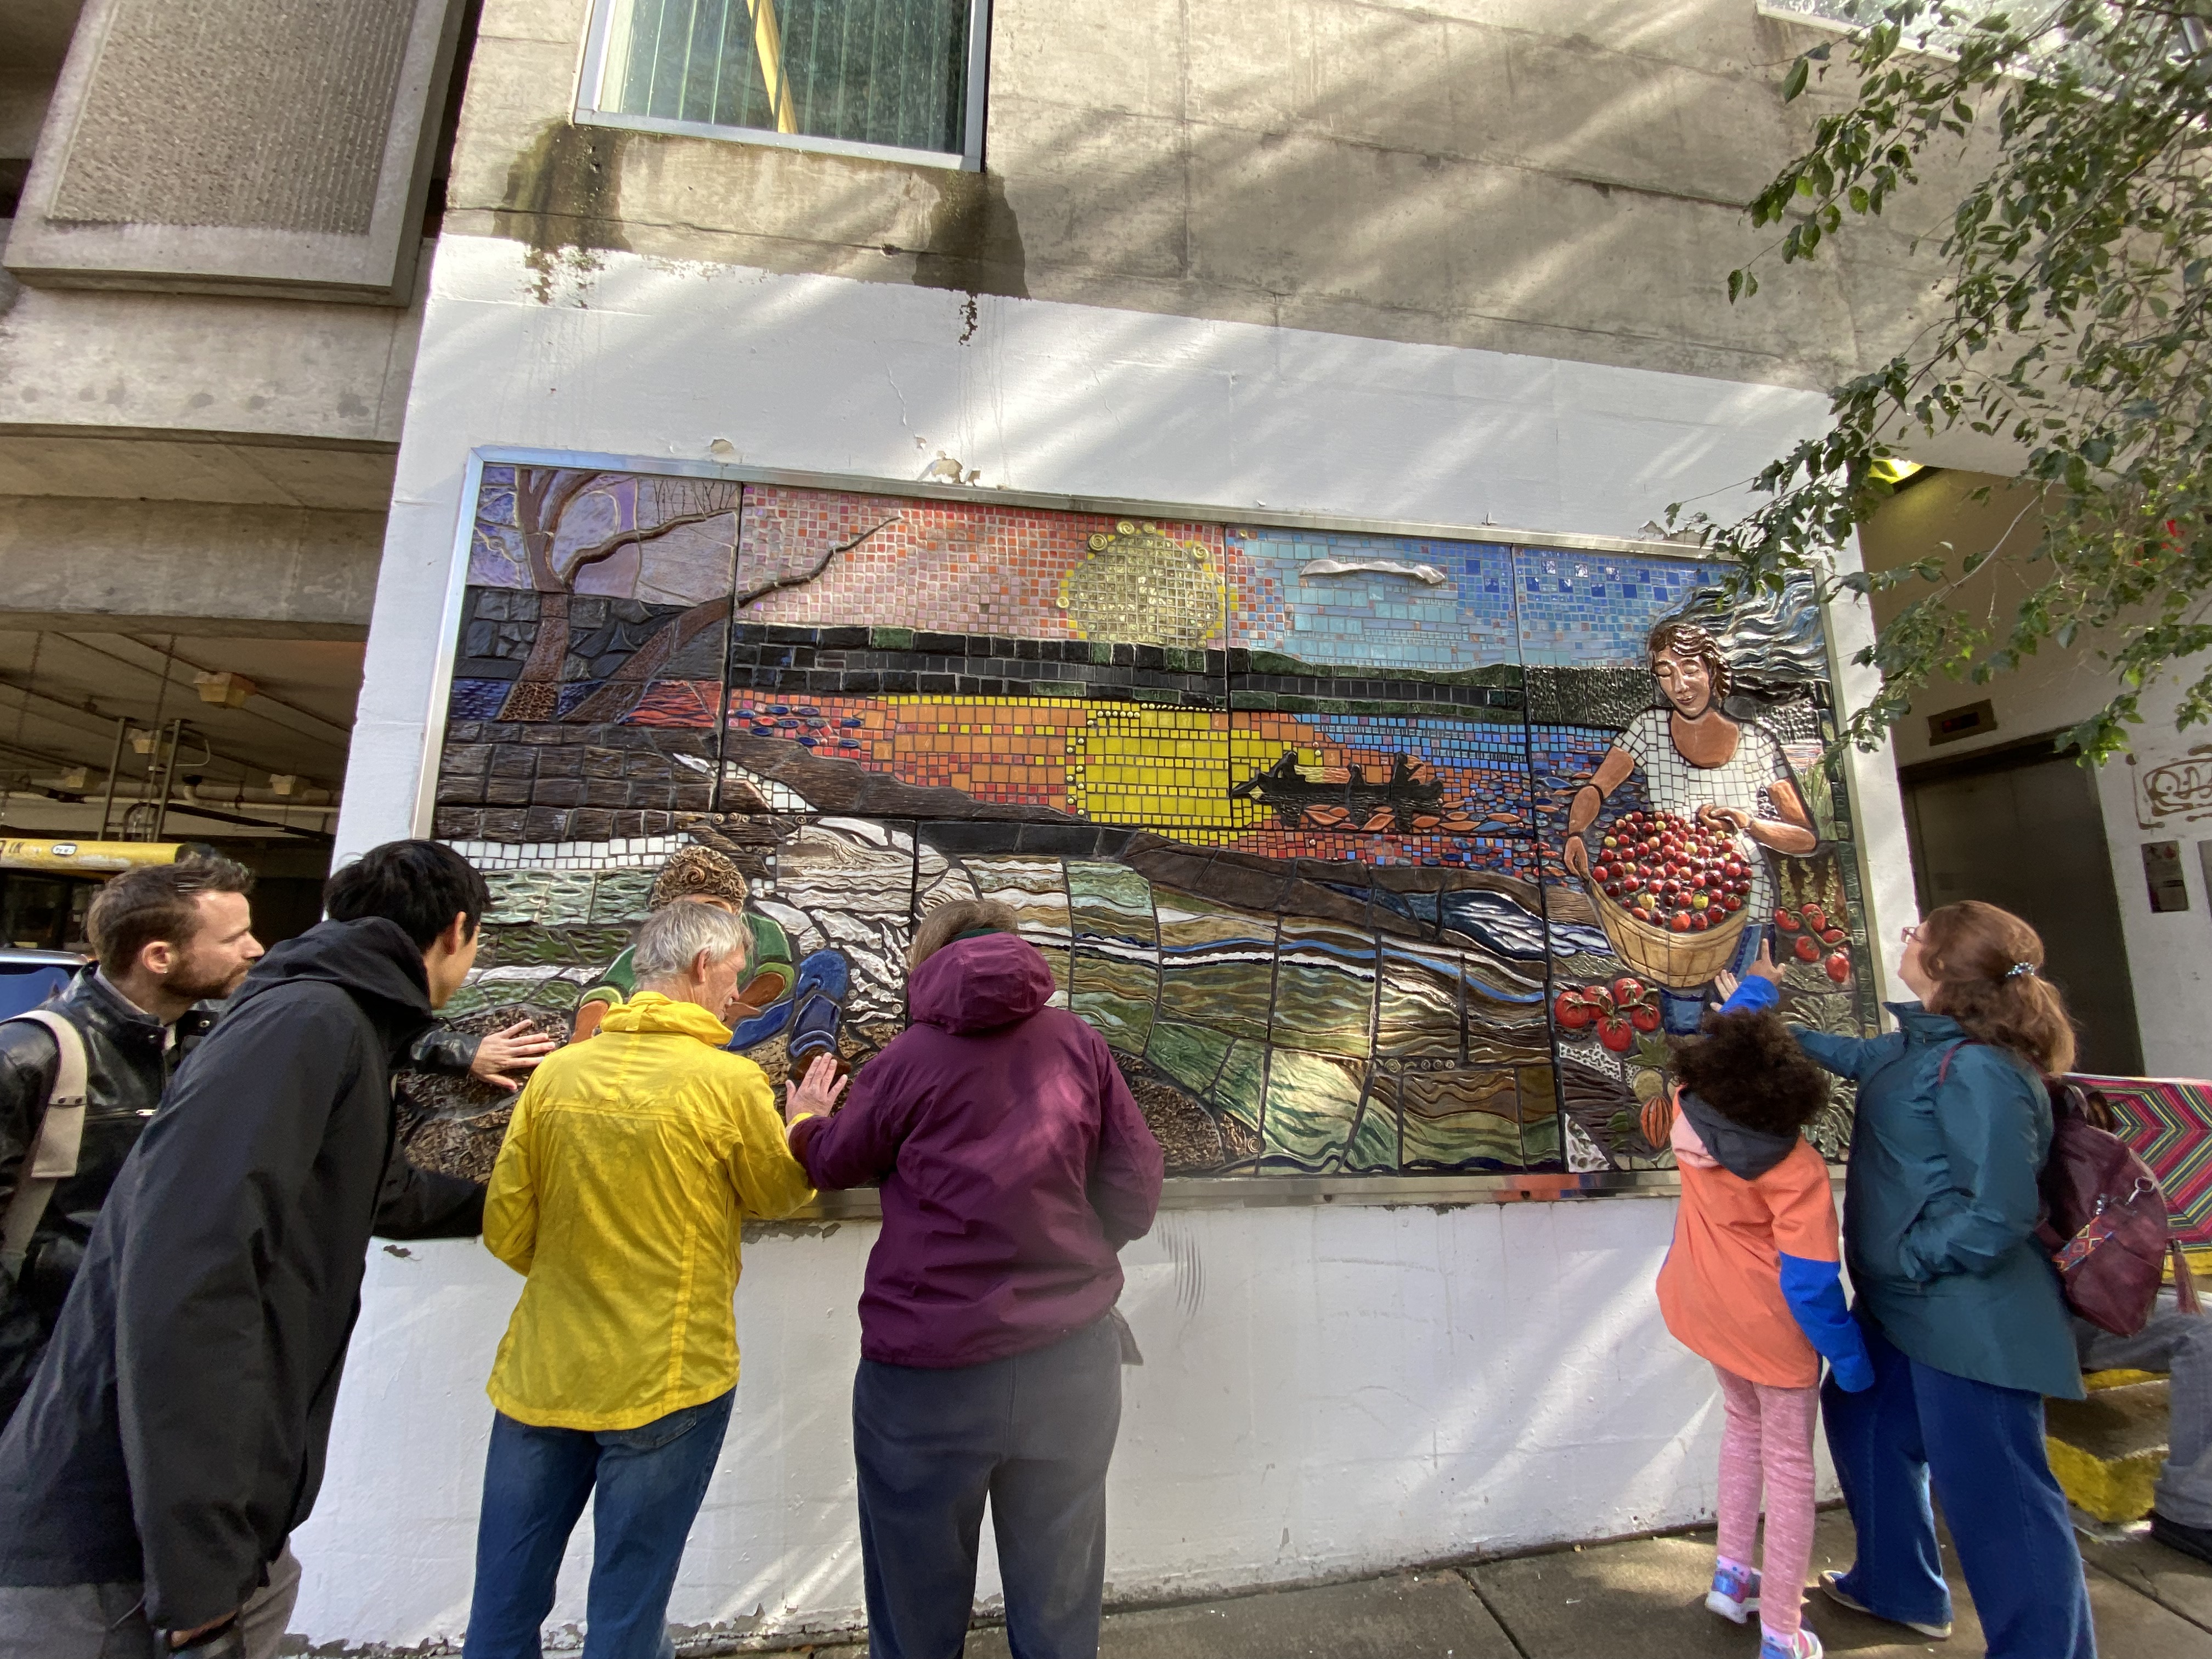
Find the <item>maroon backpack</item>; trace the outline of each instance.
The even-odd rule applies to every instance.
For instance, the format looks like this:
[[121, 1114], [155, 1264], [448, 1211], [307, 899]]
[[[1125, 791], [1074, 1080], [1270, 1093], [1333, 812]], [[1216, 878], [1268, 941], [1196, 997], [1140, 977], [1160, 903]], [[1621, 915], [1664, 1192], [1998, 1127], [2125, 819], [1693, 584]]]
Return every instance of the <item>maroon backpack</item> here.
[[[2194, 1286], [2179, 1243], [2172, 1237], [2166, 1199], [2154, 1172], [2133, 1151], [2097, 1121], [2098, 1113], [2079, 1086], [2057, 1078], [2045, 1080], [2053, 1115], [2053, 1134], [2039, 1183], [2044, 1206], [2035, 1232], [2060, 1276], [2063, 1297], [2074, 1313], [2112, 1334], [2138, 1333], [2150, 1319], [2169, 1255], [2174, 1266], [2179, 1305], [2186, 1312], [2198, 1311]], [[1939, 1062], [1937, 1084], [1944, 1080], [1960, 1042], [1951, 1045]]]

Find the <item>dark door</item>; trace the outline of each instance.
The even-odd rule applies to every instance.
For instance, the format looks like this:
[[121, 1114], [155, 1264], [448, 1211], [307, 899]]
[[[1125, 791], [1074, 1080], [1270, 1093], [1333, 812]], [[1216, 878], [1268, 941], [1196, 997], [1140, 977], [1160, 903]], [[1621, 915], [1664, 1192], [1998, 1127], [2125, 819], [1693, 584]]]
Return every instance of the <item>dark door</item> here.
[[2047, 975], [2063, 994], [2080, 1030], [2079, 1069], [2108, 1074], [2140, 1075], [2142, 1062], [2131, 984], [2105, 830], [2092, 776], [2070, 757], [2055, 757], [2047, 738], [1997, 750], [1905, 768], [1901, 774], [1917, 898], [1923, 915], [1943, 904], [1975, 898], [2014, 912], [2036, 928], [2045, 943]]

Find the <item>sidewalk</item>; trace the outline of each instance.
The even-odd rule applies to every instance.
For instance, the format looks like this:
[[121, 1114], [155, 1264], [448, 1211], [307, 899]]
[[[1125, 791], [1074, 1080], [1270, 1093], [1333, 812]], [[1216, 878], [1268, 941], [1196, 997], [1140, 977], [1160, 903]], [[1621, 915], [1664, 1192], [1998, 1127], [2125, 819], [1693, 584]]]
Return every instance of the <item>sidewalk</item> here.
[[[1729, 1626], [1703, 1608], [1712, 1557], [1709, 1529], [1210, 1602], [1110, 1614], [1105, 1622], [1101, 1659], [1753, 1659], [1757, 1631]], [[2212, 1659], [2212, 1569], [2136, 1535], [2110, 1543], [2082, 1539], [2101, 1659]], [[1983, 1651], [1980, 1632], [1948, 1547], [1944, 1553], [1957, 1607], [1956, 1630], [1948, 1642], [1931, 1643], [1897, 1626], [1843, 1611], [1815, 1592], [1808, 1598], [1808, 1621], [1831, 1652], [1886, 1659], [1936, 1653], [1966, 1659]], [[1822, 1513], [1813, 1571], [1848, 1566], [1852, 1534], [1839, 1508]], [[1008, 1650], [1002, 1630], [979, 1630], [967, 1646], [971, 1659], [1005, 1659]], [[864, 1645], [816, 1648], [817, 1659], [866, 1659]]]

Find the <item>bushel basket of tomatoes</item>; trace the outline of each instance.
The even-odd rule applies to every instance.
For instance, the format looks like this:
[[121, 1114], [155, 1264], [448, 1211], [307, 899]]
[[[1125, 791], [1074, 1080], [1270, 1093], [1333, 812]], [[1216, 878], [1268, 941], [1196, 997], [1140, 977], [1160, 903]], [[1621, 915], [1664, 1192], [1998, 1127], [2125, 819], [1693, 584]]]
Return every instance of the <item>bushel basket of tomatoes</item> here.
[[1747, 905], [1754, 872], [1734, 833], [1723, 826], [1706, 827], [1674, 813], [1638, 810], [1626, 813], [1608, 825], [1591, 853], [1589, 887], [1593, 905], [1617, 954], [1649, 976], [1677, 989], [1704, 984], [1727, 963], [1747, 919]]

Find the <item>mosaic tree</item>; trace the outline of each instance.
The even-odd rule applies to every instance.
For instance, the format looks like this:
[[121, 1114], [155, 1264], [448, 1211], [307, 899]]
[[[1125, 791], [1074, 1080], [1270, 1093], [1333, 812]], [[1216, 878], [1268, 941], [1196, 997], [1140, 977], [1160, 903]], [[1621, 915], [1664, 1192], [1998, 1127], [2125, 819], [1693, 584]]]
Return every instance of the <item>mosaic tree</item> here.
[[[499, 714], [505, 720], [548, 720], [558, 718], [561, 684], [570, 639], [570, 604], [580, 575], [628, 549], [642, 547], [682, 527], [736, 514], [741, 486], [724, 480], [657, 477], [592, 471], [518, 467], [514, 472], [514, 516], [532, 587], [541, 595], [532, 647]], [[582, 540], [562, 532], [589, 503], [595, 528], [611, 508], [614, 526]], [[587, 720], [598, 716], [580, 708], [577, 712]]]

